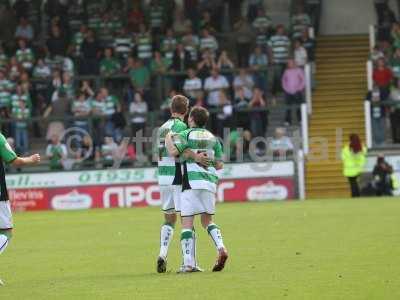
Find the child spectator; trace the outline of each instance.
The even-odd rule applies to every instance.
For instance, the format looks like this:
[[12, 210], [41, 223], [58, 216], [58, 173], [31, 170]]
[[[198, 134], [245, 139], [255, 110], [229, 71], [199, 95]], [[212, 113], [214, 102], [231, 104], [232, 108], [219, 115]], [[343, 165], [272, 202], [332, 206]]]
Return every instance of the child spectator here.
[[274, 158], [282, 159], [286, 159], [287, 155], [292, 155], [294, 150], [294, 148], [293, 144], [291, 140], [287, 135], [286, 137], [286, 129], [284, 128], [276, 128], [275, 130], [275, 134], [274, 138], [270, 141], [269, 145], [267, 146], [270, 151], [272, 151]]
[[303, 47], [306, 49], [307, 53], [308, 60], [313, 62], [315, 59], [315, 40], [311, 38], [310, 39], [308, 27], [302, 32], [302, 37], [301, 35], [300, 40], [301, 42]]
[[101, 60], [100, 65], [100, 74], [107, 77], [115, 75], [119, 73], [121, 68], [121, 67], [120, 63], [118, 59], [114, 57], [112, 48], [106, 48], [104, 51], [104, 58]]
[[89, 131], [89, 125], [88, 118], [90, 114], [92, 109], [90, 97], [88, 99], [86, 94], [82, 92], [81, 91], [77, 98], [73, 100], [71, 110], [74, 118], [76, 118], [74, 121], [74, 126], [75, 126], [84, 130], [87, 132]]
[[68, 154], [66, 145], [61, 143], [58, 135], [51, 135], [51, 140], [46, 149], [46, 155], [47, 157], [50, 161], [50, 169], [53, 170], [60, 170], [64, 169], [63, 164], [66, 159]]
[[294, 45], [294, 59], [297, 66], [302, 68], [307, 64], [308, 58], [307, 52], [306, 50], [301, 43], [301, 41], [299, 40], [295, 40]]
[[31, 115], [31, 111], [26, 105], [26, 101], [20, 99], [17, 106], [12, 109], [12, 117], [14, 120], [14, 135], [16, 147], [17, 151], [22, 155], [27, 154], [29, 146], [28, 135], [28, 119]]

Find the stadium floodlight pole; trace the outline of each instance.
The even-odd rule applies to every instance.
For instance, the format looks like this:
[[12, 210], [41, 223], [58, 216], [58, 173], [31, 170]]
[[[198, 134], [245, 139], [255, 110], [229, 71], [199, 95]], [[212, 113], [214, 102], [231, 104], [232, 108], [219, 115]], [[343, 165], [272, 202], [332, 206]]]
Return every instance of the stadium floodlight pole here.
[[305, 188], [305, 178], [304, 159], [304, 154], [302, 150], [300, 148], [297, 153], [297, 161], [298, 183], [299, 199], [301, 200], [305, 200], [306, 195]]
[[309, 152], [309, 145], [308, 126], [308, 118], [307, 105], [303, 103], [302, 105], [301, 103], [301, 125], [303, 144], [303, 150], [305, 155], [307, 155]]
[[371, 103], [368, 101], [364, 101], [365, 126], [366, 140], [366, 144], [368, 149], [370, 149], [372, 146], [372, 138], [371, 119]]
[[311, 71], [311, 64], [309, 63], [308, 62], [305, 66], [305, 79], [306, 83], [305, 90], [305, 94], [308, 112], [309, 115], [313, 114], [312, 113], [312, 90]]

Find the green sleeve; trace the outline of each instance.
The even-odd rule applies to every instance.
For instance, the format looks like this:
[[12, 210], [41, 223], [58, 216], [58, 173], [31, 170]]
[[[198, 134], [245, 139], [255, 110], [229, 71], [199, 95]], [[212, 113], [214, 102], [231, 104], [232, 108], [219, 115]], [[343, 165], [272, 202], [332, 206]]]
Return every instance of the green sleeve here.
[[179, 133], [186, 130], [188, 128], [186, 124], [183, 122], [179, 120], [180, 121], [176, 121], [172, 127], [171, 130], [174, 133]]
[[220, 142], [217, 140], [215, 144], [213, 149], [214, 151], [215, 160], [217, 161], [221, 161], [222, 159], [223, 154], [223, 150]]
[[174, 144], [180, 154], [188, 148], [189, 148], [188, 141], [188, 136], [189, 130], [186, 130], [174, 135], [173, 134], [173, 138]]
[[10, 163], [16, 159], [17, 157], [17, 156], [13, 150], [12, 150], [5, 137], [1, 134], [0, 135], [0, 156], [5, 162]]

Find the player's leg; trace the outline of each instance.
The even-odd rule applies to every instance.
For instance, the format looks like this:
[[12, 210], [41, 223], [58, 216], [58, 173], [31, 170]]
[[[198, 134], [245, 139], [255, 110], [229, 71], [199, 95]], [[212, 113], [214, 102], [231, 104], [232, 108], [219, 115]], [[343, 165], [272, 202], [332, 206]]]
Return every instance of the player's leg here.
[[194, 215], [201, 213], [201, 208], [198, 204], [199, 202], [198, 197], [199, 195], [196, 190], [184, 190], [181, 195], [181, 218], [182, 222], [181, 243], [183, 259], [183, 266], [180, 272], [192, 272], [196, 271], [195, 252], [195, 245], [193, 229]]
[[[175, 185], [174, 188], [174, 195], [175, 211], [180, 214], [181, 212], [181, 202], [182, 186], [180, 185]], [[196, 259], [197, 245], [196, 246], [197, 239], [196, 232], [194, 227], [194, 225], [192, 229], [193, 235], [193, 246], [192, 244], [193, 252], [193, 260], [195, 263], [195, 267], [196, 271], [204, 271], [198, 266], [197, 257]]]
[[[12, 230], [13, 226], [11, 209], [9, 201], [0, 201], [0, 254], [3, 253], [9, 244], [10, 240], [12, 236]], [[3, 285], [3, 282], [0, 278], [0, 285]]]
[[160, 186], [160, 194], [162, 205], [162, 209], [164, 212], [164, 223], [161, 227], [160, 232], [160, 249], [159, 256], [157, 260], [157, 272], [162, 273], [166, 272], [167, 258], [168, 254], [169, 246], [172, 240], [173, 235], [177, 217], [176, 217], [174, 201], [173, 192], [171, 186]]
[[205, 212], [201, 216], [201, 221], [202, 225], [207, 231], [209, 235], [213, 241], [216, 248], [218, 252], [218, 257], [215, 265], [212, 271], [220, 271], [224, 268], [226, 261], [228, 258], [228, 253], [226, 248], [224, 244], [222, 234], [220, 228], [213, 221], [213, 216], [215, 212], [215, 194], [208, 191], [202, 191], [202, 197], [201, 197], [204, 207]]

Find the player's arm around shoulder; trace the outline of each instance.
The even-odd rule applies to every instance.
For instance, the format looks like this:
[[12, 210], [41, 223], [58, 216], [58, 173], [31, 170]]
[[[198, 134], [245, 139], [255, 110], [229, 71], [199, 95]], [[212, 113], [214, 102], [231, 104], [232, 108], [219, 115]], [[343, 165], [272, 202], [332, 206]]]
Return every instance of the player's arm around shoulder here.
[[173, 136], [177, 134], [170, 132], [166, 135], [165, 140], [165, 145], [169, 154], [175, 157], [180, 155], [179, 151], [174, 142], [173, 137]]

